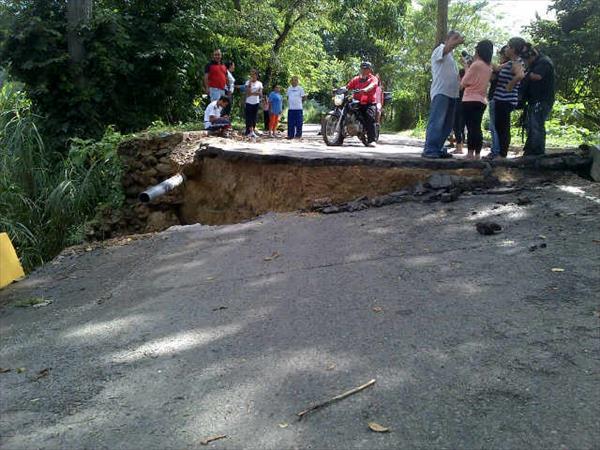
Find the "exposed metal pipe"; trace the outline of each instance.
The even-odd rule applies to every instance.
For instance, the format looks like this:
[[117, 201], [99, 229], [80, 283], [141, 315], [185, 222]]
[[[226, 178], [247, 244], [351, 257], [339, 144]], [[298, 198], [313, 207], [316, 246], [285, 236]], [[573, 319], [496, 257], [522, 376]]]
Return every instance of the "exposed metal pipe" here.
[[143, 203], [147, 203], [158, 197], [159, 197], [169, 192], [178, 186], [182, 184], [185, 180], [185, 176], [182, 174], [178, 174], [171, 177], [139, 194], [139, 200]]

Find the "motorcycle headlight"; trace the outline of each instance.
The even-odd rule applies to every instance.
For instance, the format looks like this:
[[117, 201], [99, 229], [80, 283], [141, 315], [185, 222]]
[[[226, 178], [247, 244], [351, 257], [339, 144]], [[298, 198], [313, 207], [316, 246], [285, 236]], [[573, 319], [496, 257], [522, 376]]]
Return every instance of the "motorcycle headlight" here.
[[338, 94], [334, 96], [334, 105], [336, 106], [340, 106], [343, 104], [344, 96], [343, 94]]

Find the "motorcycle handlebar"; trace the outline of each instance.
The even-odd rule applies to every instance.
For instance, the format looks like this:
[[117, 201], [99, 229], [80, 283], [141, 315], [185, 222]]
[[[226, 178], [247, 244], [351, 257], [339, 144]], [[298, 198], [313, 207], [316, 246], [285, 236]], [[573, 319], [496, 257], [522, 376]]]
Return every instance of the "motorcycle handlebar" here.
[[357, 93], [361, 90], [359, 89], [348, 90], [347, 88], [343, 87], [341, 87], [333, 90], [334, 94], [348, 94], [346, 93], [355, 94]]

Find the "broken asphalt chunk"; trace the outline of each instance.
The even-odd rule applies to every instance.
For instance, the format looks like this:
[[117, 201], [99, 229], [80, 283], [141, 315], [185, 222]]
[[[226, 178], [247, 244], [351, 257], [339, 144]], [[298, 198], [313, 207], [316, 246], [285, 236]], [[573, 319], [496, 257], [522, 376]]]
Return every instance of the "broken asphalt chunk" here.
[[479, 222], [475, 225], [478, 232], [483, 235], [492, 235], [501, 232], [502, 228], [500, 225], [494, 222]]

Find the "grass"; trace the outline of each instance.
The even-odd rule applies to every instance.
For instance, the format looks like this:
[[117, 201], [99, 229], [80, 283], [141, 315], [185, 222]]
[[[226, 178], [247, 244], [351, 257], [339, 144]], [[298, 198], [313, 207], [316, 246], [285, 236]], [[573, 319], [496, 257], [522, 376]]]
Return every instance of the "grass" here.
[[66, 246], [82, 242], [84, 238], [85, 222], [93, 217], [97, 206], [102, 203], [111, 203], [120, 206], [122, 198], [120, 179], [121, 169], [115, 148], [123, 137], [112, 130], [108, 130], [104, 138], [98, 142], [76, 139], [71, 140], [69, 150], [61, 153], [47, 147], [35, 124], [43, 119], [33, 112], [29, 101], [19, 87], [7, 82], [0, 91], [0, 199], [0, 230], [8, 233], [26, 271], [52, 258]]
[[[588, 144], [598, 142], [598, 134], [594, 134], [591, 130], [566, 121], [558, 112], [549, 119], [546, 123], [546, 128], [547, 132], [546, 143], [547, 147], [556, 148], [573, 148], [585, 143]], [[513, 121], [511, 129], [511, 146], [521, 146], [525, 143], [521, 129], [517, 123], [520, 112], [515, 112], [512, 116]], [[401, 131], [400, 134], [410, 137], [421, 139], [425, 139], [426, 129], [427, 122], [420, 122], [415, 128]], [[491, 142], [491, 134], [487, 128], [489, 121], [489, 116], [486, 111], [482, 124], [484, 141]]]

